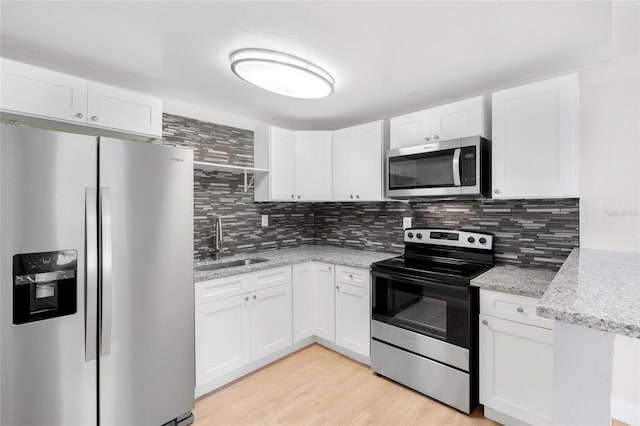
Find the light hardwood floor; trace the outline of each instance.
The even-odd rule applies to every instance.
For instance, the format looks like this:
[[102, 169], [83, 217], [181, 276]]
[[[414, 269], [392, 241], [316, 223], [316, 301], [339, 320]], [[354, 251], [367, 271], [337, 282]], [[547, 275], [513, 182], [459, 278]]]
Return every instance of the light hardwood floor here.
[[481, 406], [468, 416], [449, 407], [373, 374], [368, 367], [316, 344], [314, 344], [199, 399], [194, 407], [195, 426], [216, 425], [278, 425], [282, 424], [309, 425], [498, 425], [483, 417]]

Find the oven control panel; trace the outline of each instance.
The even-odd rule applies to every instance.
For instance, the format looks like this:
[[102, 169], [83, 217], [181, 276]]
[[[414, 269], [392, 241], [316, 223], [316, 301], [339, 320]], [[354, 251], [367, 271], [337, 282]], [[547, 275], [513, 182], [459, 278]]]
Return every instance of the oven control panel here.
[[467, 248], [493, 250], [493, 235], [490, 234], [462, 231], [420, 228], [409, 228], [404, 230], [404, 243], [414, 243], [449, 246]]

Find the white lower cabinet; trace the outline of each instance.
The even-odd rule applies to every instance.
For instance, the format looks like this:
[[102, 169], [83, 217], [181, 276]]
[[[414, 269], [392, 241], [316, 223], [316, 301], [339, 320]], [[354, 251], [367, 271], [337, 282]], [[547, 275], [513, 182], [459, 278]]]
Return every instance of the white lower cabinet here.
[[250, 359], [251, 352], [250, 347], [250, 311], [249, 295], [241, 295], [198, 305], [195, 309], [196, 339], [196, 384], [200, 385], [245, 365]]
[[332, 349], [365, 363], [370, 355], [370, 276], [368, 270], [314, 261], [228, 277], [196, 283], [195, 299], [196, 331], [196, 397], [209, 392], [307, 344], [316, 340]]
[[307, 263], [297, 264], [293, 266], [292, 276], [293, 298], [293, 341], [297, 342], [314, 335], [315, 323], [315, 284], [314, 263], [309, 262]]
[[335, 342], [335, 287], [334, 276], [335, 268], [332, 264], [320, 263], [315, 263], [315, 323], [315, 335], [331, 342]]
[[480, 349], [479, 354], [480, 386], [480, 402], [485, 405], [485, 416], [506, 424], [524, 423], [538, 425], [551, 423], [552, 406], [553, 356], [553, 322], [527, 313], [538, 301], [534, 298], [481, 290], [481, 310], [479, 326]]
[[251, 296], [251, 351], [252, 359], [259, 359], [292, 345], [292, 312], [291, 283], [254, 292]]
[[[290, 266], [271, 270], [239, 275], [239, 279], [228, 277], [196, 283], [195, 317], [196, 339], [196, 387], [202, 389], [204, 385], [241, 369], [254, 361], [259, 360], [292, 345], [292, 298]], [[248, 287], [235, 282], [250, 283], [255, 287], [265, 285], [263, 277], [275, 274], [281, 277], [289, 277], [289, 282], [282, 284], [282, 278], [270, 280], [273, 286], [247, 292], [229, 297], [222, 291], [216, 297], [216, 289], [232, 288], [236, 289]], [[210, 392], [214, 387], [201, 392]]]
[[360, 287], [348, 284], [336, 283], [336, 344], [368, 357], [370, 356], [370, 305], [369, 288]]

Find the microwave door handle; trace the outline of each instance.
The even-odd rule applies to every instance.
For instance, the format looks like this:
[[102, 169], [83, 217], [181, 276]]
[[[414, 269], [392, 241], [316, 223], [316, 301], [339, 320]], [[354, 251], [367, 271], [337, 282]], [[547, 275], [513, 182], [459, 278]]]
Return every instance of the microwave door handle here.
[[452, 164], [453, 170], [453, 174], [454, 186], [458, 187], [461, 186], [460, 169], [459, 165], [460, 163], [461, 148], [457, 148], [454, 152], [453, 160]]

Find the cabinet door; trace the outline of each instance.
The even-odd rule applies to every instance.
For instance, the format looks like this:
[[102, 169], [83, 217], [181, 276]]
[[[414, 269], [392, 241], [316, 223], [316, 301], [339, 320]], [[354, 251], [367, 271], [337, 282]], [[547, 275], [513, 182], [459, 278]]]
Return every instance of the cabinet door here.
[[346, 284], [338, 283], [336, 287], [336, 343], [341, 346], [368, 357], [370, 356], [370, 304], [369, 289]]
[[295, 133], [292, 131], [275, 127], [270, 127], [270, 171], [269, 173], [271, 181], [271, 199], [275, 201], [294, 201], [296, 189], [296, 148]]
[[390, 118], [390, 149], [394, 149], [409, 146], [421, 145], [429, 142], [430, 133], [430, 127], [428, 110], [424, 110], [397, 117]]
[[335, 296], [336, 292], [334, 278], [334, 268], [332, 264], [319, 263], [315, 263], [316, 267], [316, 284], [315, 307], [315, 334], [320, 337], [331, 342], [335, 342]]
[[332, 158], [331, 152], [332, 144], [332, 132], [326, 131], [305, 131], [303, 132], [296, 132], [296, 155], [295, 159], [296, 167], [295, 178], [296, 186], [296, 201], [330, 201], [332, 196], [332, 168], [331, 164]]
[[362, 125], [357, 127], [358, 149], [357, 157], [356, 161], [361, 162], [360, 175], [354, 177], [358, 183], [356, 193], [356, 200], [363, 201], [378, 201], [382, 200], [383, 174], [383, 161], [382, 152], [383, 148], [382, 127], [382, 121], [378, 121]]
[[162, 137], [162, 100], [157, 98], [94, 82], [88, 82], [88, 123], [94, 126], [120, 130], [128, 132]]
[[314, 335], [315, 282], [315, 276], [314, 265], [311, 261], [307, 263], [293, 265], [292, 283], [293, 289], [293, 341], [297, 342]]
[[5, 111], [21, 114], [78, 123], [87, 123], [87, 81], [79, 78], [37, 67], [2, 58], [1, 63], [1, 89], [0, 108]]
[[492, 98], [492, 126], [493, 130], [492, 153], [492, 181], [494, 198], [531, 198], [578, 197], [577, 172], [578, 142], [578, 83], [577, 74], [565, 76], [493, 93]]
[[356, 194], [359, 190], [359, 186], [361, 177], [361, 154], [359, 140], [356, 133], [356, 128], [352, 127], [334, 132], [332, 143], [333, 171], [333, 201], [354, 201]]
[[245, 365], [250, 360], [250, 330], [249, 295], [245, 294], [199, 305], [195, 307], [196, 359], [196, 387]]
[[251, 296], [251, 351], [252, 359], [256, 360], [273, 353], [292, 344], [292, 308], [291, 283], [253, 292]]
[[431, 142], [447, 140], [479, 135], [485, 136], [484, 121], [484, 97], [481, 96], [436, 107], [429, 110], [429, 118], [431, 133]]
[[484, 315], [480, 315], [480, 403], [530, 424], [550, 424], [552, 411], [553, 355], [553, 331]]

